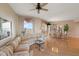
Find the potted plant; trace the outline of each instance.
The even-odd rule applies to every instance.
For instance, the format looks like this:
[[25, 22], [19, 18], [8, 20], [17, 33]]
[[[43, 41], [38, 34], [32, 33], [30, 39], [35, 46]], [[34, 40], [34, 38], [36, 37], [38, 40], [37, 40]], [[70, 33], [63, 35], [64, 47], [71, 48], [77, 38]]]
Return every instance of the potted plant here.
[[66, 24], [64, 26], [64, 32], [67, 37], [67, 34], [69, 30], [69, 26], [70, 25]]

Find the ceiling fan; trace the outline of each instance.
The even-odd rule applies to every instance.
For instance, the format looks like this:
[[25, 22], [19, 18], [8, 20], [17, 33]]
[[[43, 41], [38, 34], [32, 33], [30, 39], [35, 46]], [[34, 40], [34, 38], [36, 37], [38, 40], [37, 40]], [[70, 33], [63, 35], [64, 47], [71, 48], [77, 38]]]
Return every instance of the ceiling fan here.
[[40, 10], [47, 11], [49, 10], [47, 9], [42, 8], [46, 5], [48, 4], [46, 3], [38, 3], [36, 4], [37, 5], [33, 4], [35, 7], [35, 9], [30, 9], [33, 10], [37, 10], [38, 14], [40, 13]]

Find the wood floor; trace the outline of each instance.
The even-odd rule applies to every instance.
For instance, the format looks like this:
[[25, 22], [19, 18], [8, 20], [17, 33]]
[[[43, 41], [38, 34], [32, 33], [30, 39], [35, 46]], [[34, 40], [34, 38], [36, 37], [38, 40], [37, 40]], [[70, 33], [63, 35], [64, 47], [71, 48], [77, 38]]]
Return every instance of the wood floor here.
[[39, 50], [37, 46], [36, 48], [35, 45], [31, 48], [33, 49], [31, 50], [34, 56], [79, 56], [79, 39], [78, 38], [74, 38], [62, 39], [57, 39], [50, 37], [50, 38], [46, 40], [44, 46], [45, 44], [44, 48]]

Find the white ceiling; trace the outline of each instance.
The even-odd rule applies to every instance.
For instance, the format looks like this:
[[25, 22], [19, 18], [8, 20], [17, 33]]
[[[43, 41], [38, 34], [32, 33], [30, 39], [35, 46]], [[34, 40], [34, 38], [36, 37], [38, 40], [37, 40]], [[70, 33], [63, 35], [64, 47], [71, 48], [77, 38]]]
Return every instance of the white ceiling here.
[[48, 9], [48, 11], [41, 11], [39, 15], [36, 10], [32, 11], [30, 10], [34, 8], [36, 8], [31, 4], [33, 3], [11, 3], [9, 4], [18, 15], [27, 16], [32, 16], [41, 18], [47, 21], [57, 21], [70, 20], [74, 20], [72, 19], [77, 20], [79, 19], [79, 4], [77, 3], [50, 3], [43, 7]]

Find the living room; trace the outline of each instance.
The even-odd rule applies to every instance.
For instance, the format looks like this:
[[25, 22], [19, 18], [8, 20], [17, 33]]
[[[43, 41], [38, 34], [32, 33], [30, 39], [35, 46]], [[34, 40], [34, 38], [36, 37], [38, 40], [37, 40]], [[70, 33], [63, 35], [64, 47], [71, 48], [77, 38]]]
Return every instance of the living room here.
[[0, 21], [1, 19], [0, 24], [1, 25], [0, 28], [1, 28], [0, 31], [0, 55], [3, 56], [60, 56], [65, 55], [63, 56], [67, 55], [69, 56], [73, 55], [77, 55], [75, 56], [79, 55], [79, 42], [78, 44], [79, 40], [78, 41], [79, 37], [79, 26], [78, 28], [79, 22], [79, 6], [78, 8], [79, 4], [77, 3], [73, 4], [72, 2], [71, 4], [69, 3], [64, 4], [66, 3], [0, 3]]

